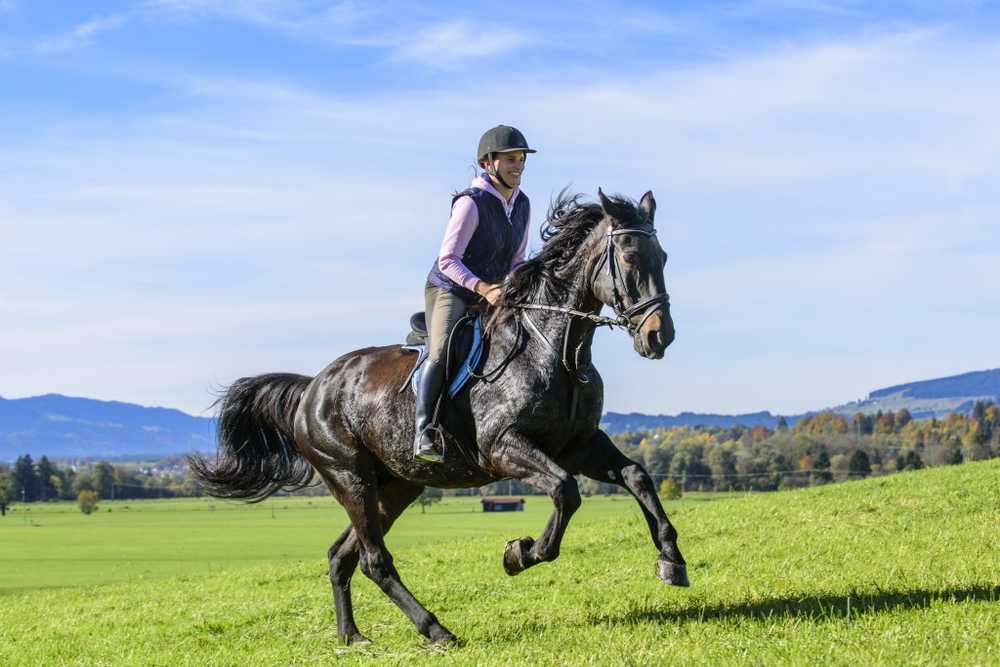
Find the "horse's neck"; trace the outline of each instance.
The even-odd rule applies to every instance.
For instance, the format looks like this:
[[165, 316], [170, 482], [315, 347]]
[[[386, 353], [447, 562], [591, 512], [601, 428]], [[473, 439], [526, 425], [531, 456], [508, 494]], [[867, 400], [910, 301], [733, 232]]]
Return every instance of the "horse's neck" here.
[[[575, 353], [579, 347], [579, 356], [585, 364], [589, 363], [592, 338], [596, 325], [590, 320], [562, 313], [543, 310], [523, 310], [520, 316], [528, 317], [548, 341], [552, 348], [547, 356], [552, 364], [562, 368], [565, 338], [569, 335], [566, 351], [571, 357], [570, 363], [574, 362]], [[567, 298], [563, 303], [545, 304], [599, 315], [603, 304], [592, 295], [590, 282], [597, 260], [595, 246], [600, 242], [595, 233], [589, 241], [587, 249], [581, 249], [578, 260], [565, 269], [565, 275], [569, 277], [570, 290]], [[528, 327], [529, 335], [534, 335]]]

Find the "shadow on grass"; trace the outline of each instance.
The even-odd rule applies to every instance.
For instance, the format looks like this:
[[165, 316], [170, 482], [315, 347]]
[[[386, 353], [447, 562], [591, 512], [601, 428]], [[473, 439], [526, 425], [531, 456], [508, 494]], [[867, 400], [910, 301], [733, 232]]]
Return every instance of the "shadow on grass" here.
[[934, 602], [1000, 601], [1000, 586], [984, 585], [936, 590], [883, 591], [812, 597], [780, 597], [730, 605], [719, 604], [679, 609], [635, 609], [620, 615], [591, 616], [590, 621], [592, 625], [615, 624], [700, 622], [722, 619], [771, 619], [785, 617], [814, 620], [849, 619], [857, 616], [889, 612], [899, 609], [920, 609], [929, 607]]

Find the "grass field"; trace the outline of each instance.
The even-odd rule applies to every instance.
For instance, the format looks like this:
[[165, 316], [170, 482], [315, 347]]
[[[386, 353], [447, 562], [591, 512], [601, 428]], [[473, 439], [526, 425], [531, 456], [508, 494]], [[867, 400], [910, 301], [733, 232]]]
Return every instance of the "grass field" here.
[[[1000, 460], [791, 492], [676, 503], [670, 507], [689, 566], [692, 589], [664, 587], [654, 576], [655, 553], [638, 513], [627, 500], [588, 499], [569, 530], [560, 559], [508, 579], [499, 564], [505, 540], [539, 531], [548, 513], [548, 502], [531, 498], [526, 513], [485, 516], [458, 502], [440, 505], [424, 516], [412, 508], [391, 535], [397, 566], [411, 589], [465, 644], [445, 649], [430, 648], [375, 586], [359, 574], [353, 587], [358, 624], [377, 643], [361, 648], [338, 646], [322, 548], [344, 520], [326, 499], [279, 500], [246, 511], [195, 501], [158, 502], [83, 518], [75, 509], [16, 514], [0, 521], [3, 569], [20, 568], [20, 578], [4, 575], [0, 607], [0, 665], [115, 664], [154, 665], [473, 664], [731, 664], [1000, 664]], [[81, 571], [77, 582], [120, 581], [106, 585], [74, 586], [73, 569]], [[51, 567], [64, 572], [56, 576], [38, 572]], [[41, 586], [71, 586], [53, 589], [13, 590]]]
[[[331, 497], [279, 497], [254, 505], [210, 499], [189, 499], [101, 502], [99, 511], [85, 517], [73, 502], [16, 505], [0, 525], [0, 559], [0, 595], [26, 589], [124, 582], [168, 576], [209, 574], [235, 568], [291, 561], [315, 561], [323, 558], [328, 546], [347, 524], [346, 514]], [[454, 542], [475, 537], [491, 537], [500, 549], [507, 540], [543, 526], [553, 507], [547, 496], [528, 497], [523, 513], [482, 513], [478, 498], [446, 498], [422, 511], [413, 506], [398, 521], [386, 540], [393, 551], [438, 542]], [[574, 526], [583, 526], [595, 520], [641, 517], [637, 504], [628, 496], [590, 497], [574, 519]], [[678, 506], [720, 498], [705, 493], [681, 500]]]

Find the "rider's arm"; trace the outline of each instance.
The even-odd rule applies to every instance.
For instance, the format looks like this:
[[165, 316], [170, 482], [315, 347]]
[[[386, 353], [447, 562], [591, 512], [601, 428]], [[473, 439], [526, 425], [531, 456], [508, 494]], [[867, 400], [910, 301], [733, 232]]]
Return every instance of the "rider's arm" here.
[[479, 278], [466, 267], [462, 260], [469, 242], [478, 226], [478, 213], [476, 205], [471, 197], [463, 196], [456, 201], [452, 209], [452, 213], [439, 251], [438, 262], [438, 268], [451, 280], [471, 291], [475, 291]]

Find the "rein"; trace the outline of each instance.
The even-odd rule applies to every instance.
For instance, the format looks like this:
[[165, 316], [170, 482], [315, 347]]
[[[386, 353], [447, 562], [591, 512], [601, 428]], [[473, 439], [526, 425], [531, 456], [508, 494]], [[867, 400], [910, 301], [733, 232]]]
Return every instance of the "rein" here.
[[[602, 265], [606, 265], [612, 288], [614, 318], [567, 307], [533, 303], [512, 304], [507, 307], [523, 311], [518, 319], [519, 327], [515, 338], [519, 338], [521, 331], [526, 328], [536, 335], [550, 351], [560, 355], [562, 364], [568, 374], [581, 384], [589, 383], [588, 378], [570, 363], [569, 344], [572, 325], [566, 327], [561, 353], [534, 323], [526, 311], [537, 310], [559, 313], [573, 318], [587, 320], [597, 327], [602, 326], [626, 328], [633, 337], [660, 304], [669, 304], [669, 296], [665, 291], [625, 307], [623, 294], [628, 292], [615, 252], [614, 237], [629, 234], [639, 234], [655, 238], [657, 232], [631, 228], [610, 230], [605, 234], [606, 242], [602, 259], [595, 267], [591, 281], [593, 283]], [[469, 368], [472, 377], [488, 381], [495, 380], [518, 353], [516, 344], [494, 369], [478, 373]], [[643, 314], [638, 324], [633, 325], [630, 318]]]

